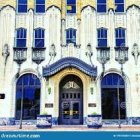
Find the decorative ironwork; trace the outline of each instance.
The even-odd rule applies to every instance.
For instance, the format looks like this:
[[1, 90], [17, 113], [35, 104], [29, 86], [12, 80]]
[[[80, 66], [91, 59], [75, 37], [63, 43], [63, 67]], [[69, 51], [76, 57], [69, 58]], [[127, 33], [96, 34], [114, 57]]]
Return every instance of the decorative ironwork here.
[[26, 61], [27, 57], [27, 48], [22, 48], [17, 47], [13, 48], [14, 50], [14, 61], [16, 61], [16, 62], [19, 66], [18, 71], [16, 75], [17, 79], [19, 77], [20, 69], [21, 64], [25, 61]]
[[15, 48], [17, 47], [13, 48], [14, 50], [14, 61], [18, 62], [16, 63], [20, 65], [25, 61], [26, 61], [27, 57], [27, 48]]
[[33, 61], [38, 65], [43, 61], [45, 60], [45, 49], [47, 48], [32, 48], [32, 61]]
[[136, 66], [138, 62], [138, 58], [140, 54], [140, 50], [138, 45], [135, 43], [134, 44], [132, 50], [132, 55], [134, 56], [135, 64]]
[[98, 62], [102, 64], [103, 72], [102, 73], [102, 77], [104, 75], [105, 69], [105, 65], [110, 59], [110, 48], [108, 47], [98, 47], [96, 48], [97, 50], [97, 60], [100, 61]]
[[115, 60], [118, 61], [119, 64], [121, 64], [121, 70], [123, 74], [123, 65], [127, 60], [128, 62], [128, 47], [115, 47]]
[[5, 64], [6, 65], [9, 54], [10, 56], [9, 48], [8, 44], [5, 44], [2, 51], [2, 56], [4, 57], [5, 61], [4, 60]]
[[47, 77], [52, 75], [65, 68], [69, 68], [74, 67], [80, 70], [88, 75], [92, 77], [96, 77], [97, 75], [97, 67], [91, 66], [89, 65], [77, 58], [71, 57], [65, 57], [67, 58], [63, 58], [59, 60], [51, 65], [45, 68], [43, 68], [43, 76], [46, 76]]

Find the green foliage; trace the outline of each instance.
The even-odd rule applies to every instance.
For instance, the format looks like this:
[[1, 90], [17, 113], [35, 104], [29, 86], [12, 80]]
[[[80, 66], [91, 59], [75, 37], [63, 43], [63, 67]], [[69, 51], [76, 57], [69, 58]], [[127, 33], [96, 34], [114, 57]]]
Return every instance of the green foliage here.
[[51, 94], [51, 87], [48, 87], [48, 94]]
[[97, 115], [97, 113], [95, 112], [93, 112], [92, 115]]

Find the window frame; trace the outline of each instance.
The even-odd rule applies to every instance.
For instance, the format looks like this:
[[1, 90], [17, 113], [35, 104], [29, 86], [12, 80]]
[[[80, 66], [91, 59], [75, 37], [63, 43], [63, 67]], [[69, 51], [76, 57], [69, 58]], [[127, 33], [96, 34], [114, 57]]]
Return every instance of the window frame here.
[[[98, 44], [98, 46], [100, 49], [101, 47], [107, 47], [108, 46], [108, 29], [107, 28], [101, 27], [100, 28], [97, 28], [97, 44]], [[99, 45], [100, 40], [106, 40], [106, 45], [103, 45], [103, 46], [102, 45]], [[102, 32], [103, 32], [103, 35], [102, 35]], [[105, 31], [107, 31], [105, 32]], [[99, 34], [101, 34], [99, 35]], [[99, 37], [99, 36], [101, 36]], [[103, 37], [102, 37], [103, 36]]]
[[[26, 48], [27, 46], [27, 29], [26, 28], [20, 27], [21, 28], [17, 28], [16, 31], [16, 47], [19, 48]], [[22, 46], [18, 45], [18, 40], [25, 40], [25, 46]], [[22, 33], [19, 34], [21, 35], [18, 35], [18, 31], [20, 31], [20, 33], [22, 29]], [[24, 38], [24, 36], [25, 36], [25, 37]]]
[[[126, 46], [126, 28], [120, 27], [116, 28], [115, 28], [115, 46], [118, 47], [122, 47], [122, 45], [117, 46], [119, 45], [117, 45], [117, 40], [124, 40], [124, 43], [120, 43], [125, 45], [123, 46]], [[120, 34], [121, 36], [117, 37], [116, 34]], [[122, 31], [124, 31], [124, 37], [122, 32]], [[116, 33], [117, 32], [118, 30], [118, 33]], [[120, 30], [121, 31], [119, 31], [119, 30]], [[120, 32], [121, 32], [122, 33], [120, 33]]]
[[[45, 13], [46, 7], [46, 0], [44, 0], [44, 4], [37, 4], [37, 0], [35, 0], [35, 4], [34, 9], [35, 7], [35, 13], [37, 14], [41, 14]], [[37, 6], [44, 6], [44, 11], [42, 12], [37, 12]]]
[[[40, 27], [34, 29], [34, 48], [44, 48], [45, 47], [45, 29]], [[36, 46], [36, 40], [43, 40], [43, 44], [44, 44], [44, 46], [40, 46], [40, 47], [38, 47]], [[41, 36], [41, 37], [36, 38], [36, 31], [39, 31], [40, 32], [41, 31], [41, 35], [39, 35], [39, 33], [37, 33], [38, 34], [38, 36]], [[44, 37], [42, 37], [43, 36], [42, 34], [44, 34]], [[44, 31], [42, 32], [42, 31]], [[40, 30], [40, 31], [39, 30]]]
[[[17, 13], [22, 14], [26, 14], [28, 12], [28, 0], [26, 0], [27, 2], [27, 3], [19, 4], [19, 1], [21, 0], [17, 0], [17, 7], [16, 5], [17, 11], [16, 9]], [[26, 6], [26, 11], [22, 12], [24, 11], [19, 11], [19, 5], [22, 6]]]

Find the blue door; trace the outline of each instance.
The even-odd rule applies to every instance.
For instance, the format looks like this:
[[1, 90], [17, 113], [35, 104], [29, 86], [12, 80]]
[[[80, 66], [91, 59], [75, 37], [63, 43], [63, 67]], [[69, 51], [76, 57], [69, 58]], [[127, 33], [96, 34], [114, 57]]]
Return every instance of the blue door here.
[[60, 97], [59, 116], [59, 124], [70, 125], [78, 125], [83, 123], [83, 96], [82, 83], [80, 79], [76, 76], [72, 75], [68, 75], [70, 76], [67, 76], [61, 81], [60, 86]]

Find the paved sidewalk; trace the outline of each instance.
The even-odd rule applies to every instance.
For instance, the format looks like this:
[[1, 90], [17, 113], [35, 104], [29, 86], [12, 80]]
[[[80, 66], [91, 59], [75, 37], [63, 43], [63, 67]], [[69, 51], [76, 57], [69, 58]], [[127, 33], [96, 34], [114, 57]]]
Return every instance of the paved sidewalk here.
[[39, 129], [35, 127], [37, 126], [33, 125], [23, 125], [23, 128], [21, 129], [20, 130], [18, 125], [14, 125], [16, 126], [0, 126], [0, 131], [97, 131], [95, 132], [100, 131], [140, 131], [140, 126], [127, 126], [129, 125], [125, 126], [124, 125], [120, 128], [117, 127], [119, 126], [104, 126], [101, 128], [97, 129], [91, 128], [87, 128], [87, 126], [83, 125], [73, 126], [63, 125], [53, 126], [52, 128], [44, 129]]

